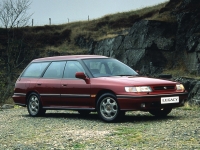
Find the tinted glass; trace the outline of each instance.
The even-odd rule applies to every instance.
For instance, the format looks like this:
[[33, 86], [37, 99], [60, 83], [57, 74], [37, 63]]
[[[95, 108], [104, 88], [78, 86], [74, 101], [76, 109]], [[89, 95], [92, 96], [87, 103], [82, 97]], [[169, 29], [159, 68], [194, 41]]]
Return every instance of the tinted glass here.
[[43, 62], [39, 63], [31, 63], [24, 72], [22, 76], [23, 77], [40, 77], [44, 71], [47, 66], [49, 65], [49, 62]]
[[107, 59], [89, 59], [83, 60], [86, 65], [90, 71], [93, 75], [95, 77], [112, 76], [134, 76], [138, 75], [133, 69], [121, 62], [115, 59], [107, 58], [109, 59], [105, 58]]
[[62, 78], [63, 74], [63, 72], [66, 61], [61, 61], [57, 62], [52, 62], [48, 68], [47, 69], [43, 76], [43, 78]]
[[77, 78], [75, 76], [76, 72], [84, 72], [85, 74], [85, 72], [81, 64], [77, 61], [67, 61], [67, 62], [64, 73], [64, 78]]

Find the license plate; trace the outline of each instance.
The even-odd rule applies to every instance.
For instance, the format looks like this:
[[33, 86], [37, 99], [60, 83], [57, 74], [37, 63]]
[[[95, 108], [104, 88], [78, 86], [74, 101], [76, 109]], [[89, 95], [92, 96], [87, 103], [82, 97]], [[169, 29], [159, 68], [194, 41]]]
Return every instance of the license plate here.
[[161, 104], [165, 104], [174, 103], [179, 103], [179, 96], [174, 96], [176, 97], [161, 97]]

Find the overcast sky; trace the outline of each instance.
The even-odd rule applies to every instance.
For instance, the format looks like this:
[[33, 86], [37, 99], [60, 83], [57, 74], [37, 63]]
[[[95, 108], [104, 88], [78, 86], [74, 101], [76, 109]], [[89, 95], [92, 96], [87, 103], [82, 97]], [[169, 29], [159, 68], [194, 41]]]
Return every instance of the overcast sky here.
[[33, 14], [31, 19], [35, 20], [34, 21], [34, 25], [45, 25], [49, 24], [49, 18], [51, 18], [51, 23], [54, 24], [58, 24], [67, 23], [69, 18], [69, 22], [80, 21], [87, 20], [89, 15], [90, 20], [95, 19], [97, 19], [109, 14], [112, 14], [120, 12], [124, 12], [132, 10], [140, 9], [144, 7], [151, 6], [165, 2], [169, 0], [32, 0], [32, 4], [31, 4], [29, 12]]

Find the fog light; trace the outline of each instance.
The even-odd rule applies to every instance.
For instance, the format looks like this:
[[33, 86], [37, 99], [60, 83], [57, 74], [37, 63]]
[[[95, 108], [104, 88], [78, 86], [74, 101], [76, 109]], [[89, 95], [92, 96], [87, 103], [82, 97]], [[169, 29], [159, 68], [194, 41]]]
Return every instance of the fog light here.
[[141, 103], [141, 108], [145, 108], [145, 103]]

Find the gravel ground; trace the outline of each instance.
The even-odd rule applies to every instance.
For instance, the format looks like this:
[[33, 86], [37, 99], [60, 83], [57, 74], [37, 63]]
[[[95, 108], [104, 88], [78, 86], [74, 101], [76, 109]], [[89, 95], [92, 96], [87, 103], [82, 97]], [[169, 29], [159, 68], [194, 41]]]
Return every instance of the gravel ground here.
[[39, 117], [35, 118], [29, 116], [26, 108], [14, 108], [16, 109], [0, 110], [0, 150], [43, 150], [78, 149], [91, 150], [96, 149], [109, 150], [138, 150], [142, 149], [147, 150], [174, 150], [178, 149], [191, 150], [200, 150], [200, 109], [187, 110], [182, 108], [174, 109], [169, 115], [169, 116], [163, 119], [152, 117], [149, 113], [141, 112], [131, 112], [127, 113], [123, 121], [119, 123], [103, 123], [98, 117], [96, 113], [93, 113], [85, 117], [81, 117], [76, 111], [48, 111], [44, 117]]

